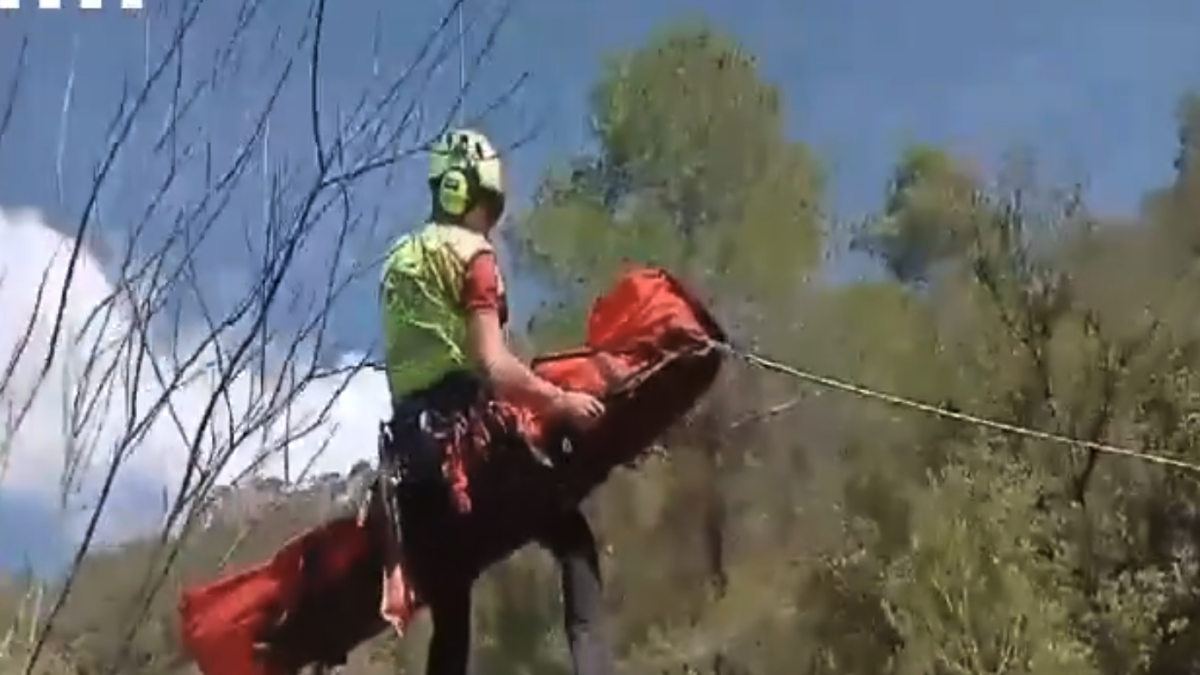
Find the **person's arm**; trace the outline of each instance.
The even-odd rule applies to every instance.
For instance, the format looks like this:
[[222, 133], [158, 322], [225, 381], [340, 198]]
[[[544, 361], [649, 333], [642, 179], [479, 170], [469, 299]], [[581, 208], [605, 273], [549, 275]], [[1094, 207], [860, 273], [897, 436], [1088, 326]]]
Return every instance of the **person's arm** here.
[[469, 315], [468, 328], [468, 343], [469, 355], [500, 396], [526, 403], [538, 411], [552, 410], [563, 391], [535, 374], [511, 352], [507, 344], [500, 321], [500, 302], [499, 277], [494, 254], [486, 251], [475, 256], [469, 264], [464, 291], [464, 305]]

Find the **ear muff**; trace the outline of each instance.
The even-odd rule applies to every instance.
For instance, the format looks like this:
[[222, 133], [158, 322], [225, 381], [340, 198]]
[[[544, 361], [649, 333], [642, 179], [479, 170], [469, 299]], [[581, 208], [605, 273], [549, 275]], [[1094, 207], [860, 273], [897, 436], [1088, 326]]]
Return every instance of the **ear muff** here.
[[441, 209], [451, 216], [459, 217], [465, 214], [471, 207], [479, 192], [478, 177], [474, 170], [455, 168], [445, 172], [439, 181], [437, 191], [437, 198]]

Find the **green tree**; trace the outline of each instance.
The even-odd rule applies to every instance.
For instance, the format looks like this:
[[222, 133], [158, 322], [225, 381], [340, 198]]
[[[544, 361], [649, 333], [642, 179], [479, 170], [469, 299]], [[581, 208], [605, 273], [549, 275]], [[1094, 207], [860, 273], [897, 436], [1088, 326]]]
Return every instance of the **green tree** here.
[[720, 289], [759, 298], [791, 290], [820, 262], [822, 177], [807, 147], [786, 137], [779, 91], [760, 79], [754, 59], [734, 42], [703, 24], [666, 29], [641, 49], [613, 57], [591, 96], [597, 152], [574, 158], [546, 179], [531, 213], [522, 218], [516, 233], [533, 271], [557, 284], [583, 282], [578, 289], [587, 294], [602, 289], [624, 260], [661, 264], [703, 281], [719, 278]]
[[[638, 50], [612, 57], [590, 98], [596, 151], [573, 158], [548, 174], [531, 212], [521, 218], [515, 233], [529, 271], [563, 291], [562, 306], [543, 315], [533, 336], [544, 346], [579, 340], [578, 323], [588, 298], [609, 284], [624, 261], [662, 265], [684, 276], [749, 335], [764, 313], [790, 307], [821, 260], [823, 176], [807, 146], [786, 136], [780, 93], [760, 77], [754, 58], [734, 41], [703, 23], [666, 28]], [[675, 628], [703, 620], [730, 586], [727, 530], [736, 519], [731, 503], [742, 461], [724, 450], [724, 428], [746, 411], [747, 381], [722, 386], [691, 431], [673, 438], [671, 443], [690, 448], [676, 452], [670, 466], [616, 479], [597, 508], [612, 550], [612, 596], [621, 598], [619, 635], [627, 657], [660, 643]]]
[[869, 220], [853, 242], [853, 247], [873, 254], [895, 278], [904, 283], [927, 281], [938, 264], [960, 256], [969, 242], [980, 186], [979, 178], [941, 149], [926, 145], [915, 145], [906, 150], [895, 168], [886, 192], [884, 207], [880, 216]]

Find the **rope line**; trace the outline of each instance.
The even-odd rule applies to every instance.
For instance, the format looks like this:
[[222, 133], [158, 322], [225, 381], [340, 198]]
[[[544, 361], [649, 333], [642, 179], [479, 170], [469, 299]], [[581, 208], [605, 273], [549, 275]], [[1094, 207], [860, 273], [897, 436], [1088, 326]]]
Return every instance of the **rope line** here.
[[1083, 448], [1111, 455], [1120, 456], [1200, 474], [1200, 465], [1168, 457], [1140, 452], [1109, 444], [1079, 439], [986, 418], [880, 391], [846, 381], [800, 369], [750, 352], [738, 350], [730, 345], [717, 343], [717, 348], [758, 368], [786, 375], [823, 387], [883, 402], [895, 406], [919, 411], [937, 417], [958, 421], [993, 430], [1028, 438]]

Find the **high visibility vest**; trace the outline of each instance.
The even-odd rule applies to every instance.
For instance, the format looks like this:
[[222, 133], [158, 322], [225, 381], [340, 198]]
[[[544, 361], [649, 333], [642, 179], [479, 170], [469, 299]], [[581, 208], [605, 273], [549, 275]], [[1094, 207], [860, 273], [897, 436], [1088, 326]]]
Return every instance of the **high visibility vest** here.
[[462, 304], [462, 294], [469, 262], [480, 253], [493, 251], [492, 244], [483, 236], [461, 226], [431, 223], [415, 232], [399, 238], [390, 250], [384, 265], [380, 293], [383, 317], [384, 351], [389, 385], [393, 402], [432, 386], [454, 371], [470, 369], [467, 345], [468, 314]]

